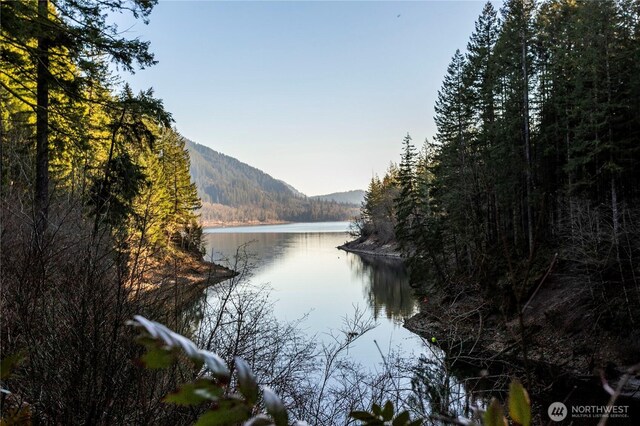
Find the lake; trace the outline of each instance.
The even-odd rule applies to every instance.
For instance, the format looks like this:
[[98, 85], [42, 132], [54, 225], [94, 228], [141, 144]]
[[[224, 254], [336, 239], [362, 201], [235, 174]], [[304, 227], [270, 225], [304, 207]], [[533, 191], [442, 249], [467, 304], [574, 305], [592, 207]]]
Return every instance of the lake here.
[[[302, 329], [310, 336], [314, 336], [321, 341], [331, 341], [329, 334], [340, 329], [346, 316], [352, 316], [356, 309], [361, 309], [377, 326], [358, 338], [348, 351], [348, 358], [373, 371], [381, 371], [382, 353], [386, 356], [391, 352], [397, 353], [414, 365], [411, 371], [420, 371], [418, 375], [411, 374], [413, 384], [417, 383], [421, 392], [410, 391], [411, 395], [420, 395], [427, 408], [414, 404], [418, 412], [427, 413], [433, 409], [431, 403], [434, 396], [436, 401], [447, 391], [446, 404], [435, 408], [440, 413], [446, 408], [449, 412], [469, 416], [467, 404], [484, 406], [492, 393], [479, 387], [475, 392], [477, 369], [454, 373], [444, 368], [445, 354], [435, 345], [429, 345], [403, 327], [403, 321], [417, 312], [418, 304], [413, 293], [404, 264], [397, 259], [363, 256], [342, 251], [335, 248], [352, 238], [347, 234], [349, 222], [326, 222], [220, 228], [206, 228], [204, 238], [207, 250], [207, 258], [234, 268], [233, 259], [239, 247], [244, 247], [250, 255], [252, 268], [251, 282], [255, 284], [269, 284], [270, 290], [263, 295], [273, 301], [273, 313], [277, 319], [286, 322], [303, 318]], [[609, 396], [603, 396], [600, 385], [590, 383], [577, 387], [568, 401], [583, 404], [587, 401], [605, 405]], [[566, 399], [566, 393], [543, 393], [535, 396], [546, 416], [545, 407], [552, 402]], [[210, 292], [207, 297], [216, 297], [216, 292]], [[506, 381], [496, 388], [506, 387]], [[334, 424], [345, 424], [341, 420]]]
[[233, 268], [233, 259], [238, 247], [244, 247], [251, 256], [253, 268], [252, 282], [258, 284], [268, 283], [272, 290], [268, 297], [275, 299], [274, 312], [276, 318], [286, 321], [292, 321], [306, 316], [302, 327], [311, 335], [316, 335], [321, 339], [342, 326], [345, 316], [350, 316], [359, 308], [376, 323], [376, 327], [356, 340], [349, 353], [350, 357], [364, 365], [373, 367], [380, 363], [381, 357], [376, 342], [382, 352], [399, 351], [407, 355], [424, 350], [421, 338], [402, 327], [403, 320], [416, 313], [418, 306], [409, 283], [406, 270], [402, 262], [395, 259], [365, 257], [335, 248], [350, 239], [347, 233], [350, 222], [325, 222], [219, 228], [204, 228], [207, 258], [219, 263], [229, 262]]

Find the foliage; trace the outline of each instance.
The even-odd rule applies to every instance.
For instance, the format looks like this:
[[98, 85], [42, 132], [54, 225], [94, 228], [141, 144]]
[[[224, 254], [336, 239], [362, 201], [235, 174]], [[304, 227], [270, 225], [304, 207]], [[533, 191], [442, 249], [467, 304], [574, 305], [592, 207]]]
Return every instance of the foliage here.
[[383, 244], [391, 241], [395, 239], [396, 218], [396, 202], [399, 193], [398, 176], [398, 168], [392, 163], [382, 180], [377, 175], [372, 178], [365, 194], [365, 198], [361, 209], [362, 223], [360, 233], [363, 239], [371, 236]]
[[[398, 180], [400, 191], [392, 217], [386, 221], [395, 224], [398, 244], [406, 249], [415, 281], [426, 283], [435, 275], [446, 289], [450, 283], [477, 282], [483, 295], [493, 303], [493, 308], [513, 315], [524, 296], [532, 294], [537, 267], [556, 251], [573, 262], [563, 265], [581, 270], [592, 285], [590, 294], [597, 295], [596, 287], [606, 288], [607, 296], [591, 298], [594, 305], [613, 311], [617, 300], [612, 294], [624, 294], [625, 301], [616, 321], [635, 320], [638, 314], [638, 257], [631, 241], [638, 239], [634, 224], [640, 195], [637, 140], [640, 118], [638, 9], [623, 1], [549, 1], [509, 0], [498, 13], [488, 1], [478, 19], [465, 54], [457, 50], [453, 55], [436, 102], [437, 135], [420, 159], [404, 146]], [[363, 210], [362, 230], [375, 226], [373, 211], [383, 209], [377, 182], [372, 181]], [[582, 260], [575, 264], [575, 252], [581, 250], [579, 241], [601, 239], [603, 252], [590, 259], [587, 273]], [[588, 230], [576, 223], [587, 214], [595, 221]]]
[[[191, 406], [207, 402], [211, 408], [199, 417], [196, 426], [216, 425], [233, 425], [243, 422], [248, 425], [262, 425], [289, 426], [288, 413], [281, 399], [271, 389], [264, 387], [260, 391], [255, 377], [248, 364], [240, 357], [235, 357], [233, 367], [236, 373], [235, 380], [237, 392], [229, 392], [229, 386], [232, 381], [231, 370], [219, 356], [211, 352], [198, 349], [192, 341], [170, 330], [163, 325], [137, 315], [131, 324], [142, 329], [144, 333], [139, 341], [146, 346], [147, 351], [142, 360], [148, 368], [167, 368], [177, 359], [179, 351], [192, 361], [197, 369], [204, 367], [209, 372], [209, 376], [181, 386], [177, 391], [167, 396], [164, 400], [169, 403]], [[262, 405], [266, 413], [255, 414], [256, 409]], [[295, 422], [296, 425], [304, 425], [304, 422]]]
[[424, 422], [420, 419], [411, 421], [409, 411], [403, 411], [396, 414], [394, 408], [392, 401], [387, 401], [382, 408], [377, 404], [373, 404], [370, 412], [366, 411], [353, 411], [350, 413], [350, 417], [361, 421], [363, 425], [372, 426], [381, 426], [387, 424], [394, 426], [419, 426]]
[[126, 38], [109, 19], [112, 13], [128, 13], [145, 23], [156, 1], [138, 0], [89, 1], [31, 0], [0, 3], [0, 183], [0, 259], [2, 282], [1, 353], [25, 352], [27, 356], [10, 377], [1, 379], [19, 408], [26, 405], [33, 422], [66, 424], [155, 423], [175, 415], [146, 404], [153, 394], [171, 388], [169, 377], [141, 375], [128, 361], [138, 352], [123, 324], [135, 312], [166, 318], [173, 310], [156, 292], [162, 281], [153, 275], [170, 259], [176, 284], [179, 266], [194, 261], [188, 251], [200, 256], [201, 232], [195, 211], [199, 206], [196, 190], [189, 177], [189, 158], [182, 137], [171, 127], [171, 115], [151, 89], [135, 93], [112, 74], [113, 66], [132, 72], [155, 63], [147, 41]]
[[[166, 403], [188, 406], [198, 406], [206, 404], [209, 409], [197, 420], [196, 425], [233, 425], [242, 422], [246, 425], [268, 425], [285, 426], [289, 424], [289, 415], [280, 397], [267, 387], [259, 388], [256, 377], [247, 363], [240, 357], [235, 357], [231, 368], [216, 354], [206, 350], [198, 349], [192, 341], [160, 324], [140, 316], [136, 316], [129, 323], [143, 331], [138, 339], [146, 348], [146, 352], [141, 359], [147, 368], [164, 369], [186, 357], [194, 364], [196, 371], [204, 368], [205, 373], [200, 379], [181, 385], [176, 391], [163, 398]], [[416, 426], [424, 424], [425, 419], [417, 418], [412, 421], [410, 411], [398, 411], [392, 402], [388, 400], [382, 405], [373, 402], [370, 410], [352, 410], [348, 416], [366, 425]], [[514, 379], [509, 386], [508, 404], [510, 417], [516, 424], [527, 426], [531, 425], [531, 411], [528, 393], [518, 381]], [[499, 401], [493, 399], [486, 409], [480, 411], [480, 423], [474, 423], [470, 420], [458, 419], [466, 424], [481, 424], [487, 426], [500, 426], [508, 424]], [[436, 413], [431, 413], [434, 418], [448, 419]], [[303, 421], [295, 421], [293, 425], [305, 425]], [[231, 371], [235, 371], [234, 378]]]

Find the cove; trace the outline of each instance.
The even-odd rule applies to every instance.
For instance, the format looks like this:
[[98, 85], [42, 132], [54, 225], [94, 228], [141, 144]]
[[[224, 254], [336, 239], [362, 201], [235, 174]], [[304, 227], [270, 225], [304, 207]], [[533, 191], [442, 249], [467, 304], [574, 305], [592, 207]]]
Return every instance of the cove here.
[[233, 268], [235, 255], [240, 246], [246, 251], [252, 271], [251, 281], [256, 284], [269, 284], [271, 291], [264, 296], [274, 299], [274, 312], [277, 318], [287, 322], [305, 317], [303, 325], [307, 333], [323, 340], [331, 331], [340, 329], [346, 316], [351, 316], [357, 308], [376, 323], [376, 327], [358, 339], [350, 349], [350, 356], [361, 364], [373, 368], [382, 361], [380, 352], [399, 351], [408, 356], [412, 354], [416, 357], [424, 350], [424, 344], [419, 337], [402, 327], [403, 321], [417, 312], [418, 306], [409, 283], [407, 272], [401, 261], [359, 255], [338, 250], [336, 247], [348, 240], [348, 221], [220, 228], [204, 228], [207, 258], [219, 263], [227, 262]]

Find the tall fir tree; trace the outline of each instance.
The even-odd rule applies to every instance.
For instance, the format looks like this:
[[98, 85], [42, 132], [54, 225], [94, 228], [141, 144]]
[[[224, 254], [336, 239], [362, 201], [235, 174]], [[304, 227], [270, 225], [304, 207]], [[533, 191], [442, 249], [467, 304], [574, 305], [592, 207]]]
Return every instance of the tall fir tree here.
[[417, 154], [416, 149], [412, 142], [412, 139], [408, 133], [403, 140], [402, 145], [403, 148], [398, 170], [398, 179], [399, 193], [395, 201], [396, 223], [395, 227], [396, 237], [400, 244], [401, 249], [407, 253], [413, 250], [414, 242], [414, 236], [416, 224], [416, 212], [418, 208], [418, 197], [416, 185], [416, 170]]

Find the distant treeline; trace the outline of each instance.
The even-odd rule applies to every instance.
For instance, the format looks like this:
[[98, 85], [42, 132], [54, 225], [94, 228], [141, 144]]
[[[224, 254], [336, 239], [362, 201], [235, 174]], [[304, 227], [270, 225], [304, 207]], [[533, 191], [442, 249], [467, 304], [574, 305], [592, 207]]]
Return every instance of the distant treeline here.
[[334, 202], [298, 200], [297, 203], [278, 204], [273, 202], [268, 208], [252, 205], [233, 207], [220, 204], [202, 203], [202, 207], [199, 211], [201, 221], [205, 226], [209, 224], [248, 223], [305, 222], [338, 221], [348, 221], [359, 215], [359, 208], [353, 205], [346, 205]]
[[199, 212], [203, 223], [241, 223], [289, 221], [294, 222], [352, 220], [358, 213], [358, 205], [308, 197], [296, 190], [288, 184], [234, 158], [217, 152], [207, 147], [189, 141], [187, 146], [191, 157], [191, 174], [203, 203]]
[[418, 152], [409, 135], [404, 139], [401, 160], [383, 179], [373, 178], [366, 195], [362, 232], [385, 239], [396, 238], [412, 261], [414, 280], [426, 282], [429, 276], [446, 283], [465, 281], [469, 290], [477, 283], [494, 306], [509, 311], [533, 291], [536, 276], [548, 266], [554, 253], [558, 251], [565, 272], [589, 287], [592, 305], [602, 309], [602, 320], [640, 321], [640, 216], [637, 209], [640, 192], [640, 2], [635, 0], [603, 1], [549, 0], [535, 3], [527, 0], [508, 0], [498, 14], [490, 2], [485, 5], [464, 54], [456, 50], [435, 103], [437, 135]]

